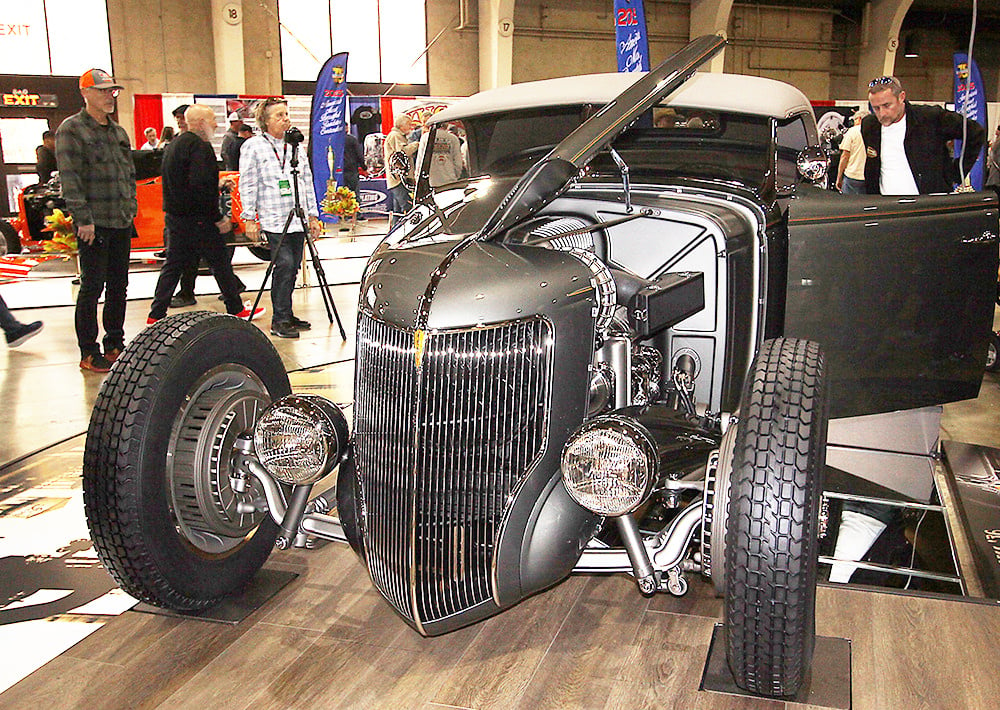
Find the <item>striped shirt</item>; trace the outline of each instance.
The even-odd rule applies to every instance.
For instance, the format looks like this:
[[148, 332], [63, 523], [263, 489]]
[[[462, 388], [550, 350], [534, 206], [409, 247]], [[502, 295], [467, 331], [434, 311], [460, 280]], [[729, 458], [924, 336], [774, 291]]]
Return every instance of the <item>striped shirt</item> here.
[[108, 228], [130, 228], [137, 211], [135, 168], [128, 136], [122, 127], [109, 118], [107, 125], [101, 125], [85, 109], [65, 119], [56, 131], [56, 157], [63, 197], [76, 225], [83, 226], [92, 224]]
[[[262, 229], [269, 232], [281, 232], [289, 213], [294, 207], [294, 193], [291, 187], [291, 167], [292, 147], [282, 140], [265, 133], [249, 139], [243, 144], [240, 153], [239, 167], [240, 177], [239, 188], [242, 205], [241, 217], [244, 221], [259, 219]], [[300, 203], [307, 217], [319, 217], [312, 175], [305, 152], [300, 146], [299, 159], [299, 181]], [[286, 180], [289, 187], [286, 195], [282, 195], [280, 180]], [[297, 223], [293, 222], [291, 231], [297, 231]]]

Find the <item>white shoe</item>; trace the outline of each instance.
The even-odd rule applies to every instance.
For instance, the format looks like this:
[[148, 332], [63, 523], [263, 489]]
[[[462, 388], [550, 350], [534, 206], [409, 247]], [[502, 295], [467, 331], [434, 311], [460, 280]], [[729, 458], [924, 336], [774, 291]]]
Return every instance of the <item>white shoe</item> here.
[[[857, 561], [861, 560], [881, 534], [887, 528], [885, 523], [865, 514], [850, 510], [844, 510], [842, 516], [834, 556], [839, 560], [850, 560]], [[851, 577], [858, 566], [847, 562], [837, 562], [832, 564], [829, 581], [836, 583], [848, 583]]]

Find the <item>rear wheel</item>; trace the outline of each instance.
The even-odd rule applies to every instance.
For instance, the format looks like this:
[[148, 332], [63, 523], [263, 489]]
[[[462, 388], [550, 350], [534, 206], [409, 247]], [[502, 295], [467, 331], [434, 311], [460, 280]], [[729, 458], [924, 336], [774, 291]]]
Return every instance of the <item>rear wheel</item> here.
[[22, 252], [22, 247], [19, 234], [13, 225], [5, 219], [0, 219], [0, 233], [2, 233], [2, 240], [0, 240], [0, 256], [8, 254], [18, 254]]
[[985, 370], [992, 372], [1000, 371], [1000, 334], [992, 330], [989, 335], [987, 356]]
[[121, 355], [101, 388], [92, 415], [85, 446], [83, 484], [86, 519], [101, 561], [126, 592], [148, 603], [176, 610], [194, 610], [212, 606], [247, 583], [268, 558], [278, 528], [266, 513], [245, 513], [238, 505], [263, 497], [255, 480], [244, 493], [235, 493], [229, 483], [231, 450], [236, 436], [252, 427], [265, 405], [291, 391], [282, 363], [268, 339], [256, 328], [236, 318], [195, 311], [165, 318], [140, 333]]
[[252, 245], [248, 245], [248, 249], [254, 256], [263, 261], [267, 262], [271, 260], [270, 248], [268, 246]]
[[728, 662], [737, 684], [745, 690], [771, 696], [787, 696], [797, 693], [810, 665], [815, 639], [814, 622], [818, 515], [827, 426], [827, 408], [822, 355], [817, 344], [802, 340], [778, 339], [764, 343], [744, 386], [733, 454], [725, 540], [725, 608]]

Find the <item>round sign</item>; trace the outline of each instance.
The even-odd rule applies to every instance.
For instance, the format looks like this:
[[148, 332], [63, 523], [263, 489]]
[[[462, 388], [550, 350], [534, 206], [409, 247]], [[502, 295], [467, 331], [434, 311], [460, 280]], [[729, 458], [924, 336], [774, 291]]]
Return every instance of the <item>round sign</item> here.
[[227, 24], [234, 25], [240, 24], [242, 17], [242, 8], [240, 4], [232, 2], [228, 2], [223, 6], [222, 11], [224, 20]]
[[498, 23], [498, 32], [500, 36], [506, 38], [512, 36], [514, 29], [514, 24], [512, 18], [507, 17], [505, 18], [501, 18]]

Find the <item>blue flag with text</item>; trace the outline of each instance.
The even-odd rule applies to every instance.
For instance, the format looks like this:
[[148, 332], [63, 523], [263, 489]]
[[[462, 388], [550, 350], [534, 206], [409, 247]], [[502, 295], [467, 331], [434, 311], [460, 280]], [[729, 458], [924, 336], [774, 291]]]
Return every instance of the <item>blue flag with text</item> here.
[[649, 71], [650, 66], [647, 31], [642, 0], [614, 0], [614, 12], [616, 33], [618, 72]]
[[[326, 195], [328, 181], [332, 179], [339, 185], [343, 185], [343, 158], [345, 135], [347, 128], [347, 88], [346, 79], [348, 52], [334, 54], [326, 61], [318, 75], [310, 112], [310, 157], [317, 203]], [[335, 217], [321, 213], [323, 221], [334, 221]]]
[[[984, 127], [988, 127], [987, 116], [987, 105], [986, 98], [979, 69], [973, 58], [970, 66], [967, 53], [954, 53], [954, 64], [955, 110], [969, 119], [974, 120]], [[982, 152], [970, 173], [971, 185], [977, 190], [981, 190], [983, 186], [984, 174], [984, 158]], [[955, 141], [954, 154], [957, 158], [961, 153], [962, 141]]]

